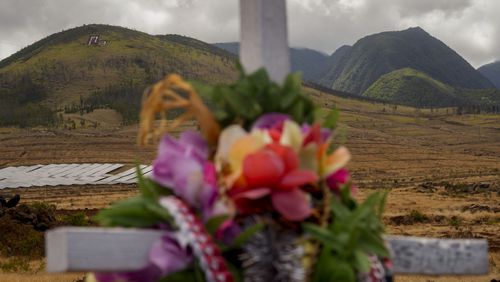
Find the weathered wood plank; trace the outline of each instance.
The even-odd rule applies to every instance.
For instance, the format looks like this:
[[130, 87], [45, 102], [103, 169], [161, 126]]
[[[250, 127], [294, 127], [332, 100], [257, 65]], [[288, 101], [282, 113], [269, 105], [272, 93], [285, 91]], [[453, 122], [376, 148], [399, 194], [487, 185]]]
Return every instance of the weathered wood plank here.
[[[135, 229], [77, 228], [59, 228], [47, 232], [46, 238], [47, 254], [47, 269], [51, 272], [82, 271], [93, 270], [97, 271], [130, 270], [139, 269], [147, 262], [147, 254], [151, 245], [162, 235], [161, 231]], [[439, 275], [443, 274], [464, 275], [471, 275], [486, 274], [488, 270], [487, 240], [461, 240], [390, 236], [386, 238], [393, 254], [394, 273]]]
[[387, 241], [392, 252], [394, 269], [395, 273], [419, 274], [436, 275], [450, 274], [457, 275], [476, 275], [488, 273], [488, 245], [486, 240], [472, 239], [441, 239], [394, 236], [388, 236]]
[[240, 58], [243, 65], [248, 72], [254, 71], [262, 67], [265, 67], [271, 78], [278, 83], [282, 82], [290, 70], [290, 63], [287, 33], [287, 27], [286, 4], [285, 0], [240, 0], [240, 18], [241, 22], [240, 43]]

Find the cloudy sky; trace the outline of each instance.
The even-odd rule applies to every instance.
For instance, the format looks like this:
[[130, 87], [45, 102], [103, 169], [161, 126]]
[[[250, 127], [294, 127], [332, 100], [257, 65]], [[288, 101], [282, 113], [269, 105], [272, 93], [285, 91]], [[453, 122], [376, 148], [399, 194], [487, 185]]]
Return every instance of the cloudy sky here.
[[[383, 31], [404, 29], [414, 26], [420, 26], [432, 35], [443, 41], [476, 67], [500, 58], [500, 0], [288, 0], [289, 41], [292, 46], [313, 48], [328, 53], [345, 44], [354, 44], [356, 40], [366, 35]], [[194, 37], [207, 42], [224, 42], [237, 40], [239, 35], [238, 0], [59, 0], [0, 0], [0, 59], [5, 58], [19, 49], [55, 32], [88, 23], [103, 23], [128, 27], [152, 34], [175, 33]]]

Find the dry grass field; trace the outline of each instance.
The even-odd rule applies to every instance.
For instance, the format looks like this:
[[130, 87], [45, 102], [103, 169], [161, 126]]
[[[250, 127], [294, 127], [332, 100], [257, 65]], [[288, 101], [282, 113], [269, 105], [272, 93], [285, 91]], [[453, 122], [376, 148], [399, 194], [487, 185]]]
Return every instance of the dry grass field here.
[[[453, 115], [453, 109], [418, 110], [413, 108], [364, 102], [330, 96], [313, 90], [307, 90], [311, 96], [326, 107], [337, 106], [342, 110], [337, 140], [346, 143], [353, 155], [350, 168], [360, 189], [360, 198], [377, 189], [386, 189], [390, 191], [384, 220], [389, 233], [394, 234], [456, 238], [487, 238], [490, 245], [490, 275], [482, 277], [396, 277], [396, 281], [489, 281], [500, 277], [500, 115]], [[71, 131], [34, 129], [30, 130], [0, 129], [0, 167], [31, 164], [108, 162], [129, 164], [150, 162], [155, 156], [155, 147], [141, 148], [135, 145], [136, 128], [132, 126], [124, 128], [90, 129]], [[102, 208], [117, 200], [137, 194], [135, 185], [116, 185], [112, 186], [71, 186], [32, 188], [0, 191], [0, 194], [20, 193], [24, 202], [42, 201], [54, 204], [61, 210], [81, 210], [91, 214], [97, 209]], [[81, 278], [83, 274], [49, 276], [39, 269], [43, 268], [43, 262], [35, 261], [34, 266], [20, 274], [0, 270], [0, 281], [74, 281]]]

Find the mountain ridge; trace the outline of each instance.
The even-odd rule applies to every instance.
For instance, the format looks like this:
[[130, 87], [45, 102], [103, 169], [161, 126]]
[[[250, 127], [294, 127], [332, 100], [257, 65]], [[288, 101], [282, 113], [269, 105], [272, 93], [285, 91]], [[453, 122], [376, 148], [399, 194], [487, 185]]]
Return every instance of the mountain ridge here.
[[387, 31], [366, 36], [358, 40], [342, 58], [327, 74], [320, 82], [325, 86], [360, 95], [381, 76], [394, 70], [409, 67], [424, 72], [436, 79], [455, 87], [480, 89], [493, 87], [490, 81], [473, 68], [470, 64], [457, 53], [437, 38], [433, 37], [420, 27], [415, 27], [400, 31]]
[[478, 68], [479, 73], [480, 72], [492, 82], [497, 89], [500, 89], [500, 60], [496, 61], [482, 66]]

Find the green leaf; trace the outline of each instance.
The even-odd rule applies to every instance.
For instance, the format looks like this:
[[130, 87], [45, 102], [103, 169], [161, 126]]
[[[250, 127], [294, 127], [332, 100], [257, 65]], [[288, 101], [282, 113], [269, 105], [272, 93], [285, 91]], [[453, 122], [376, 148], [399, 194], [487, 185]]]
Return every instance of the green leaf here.
[[377, 214], [380, 220], [382, 220], [382, 218], [384, 211], [387, 199], [388, 193], [388, 191], [383, 191], [381, 194], [381, 198], [380, 198], [377, 210]]
[[241, 233], [238, 236], [234, 241], [230, 248], [239, 248], [249, 239], [256, 233], [260, 231], [265, 227], [265, 223], [258, 223], [256, 224], [251, 226], [247, 228]]
[[162, 221], [167, 222], [173, 227], [175, 226], [175, 222], [173, 218], [167, 210], [161, 206], [158, 202], [154, 201], [155, 202], [149, 202], [149, 201], [145, 203], [145, 206], [146, 210], [147, 210], [153, 214], [155, 214], [157, 217], [162, 219]]
[[231, 91], [227, 88], [220, 88], [221, 93], [227, 102], [234, 111], [238, 113], [243, 117], [249, 119], [254, 119], [260, 114], [262, 110], [259, 104], [246, 95], [245, 94], [246, 89], [241, 86], [241, 88], [235, 92]]
[[382, 237], [374, 238], [367, 239], [370, 237], [376, 235], [372, 235], [368, 233], [365, 233], [360, 239], [358, 248], [363, 250], [365, 253], [369, 253], [374, 254], [380, 257], [387, 257], [391, 256], [385, 245], [385, 243]]
[[242, 282], [243, 280], [243, 272], [241, 268], [238, 268], [230, 262], [231, 261], [226, 260], [226, 265], [227, 265], [229, 270], [233, 276], [235, 282]]
[[281, 101], [280, 105], [282, 109], [286, 109], [290, 107], [300, 96], [301, 84], [301, 77], [300, 73], [292, 73], [287, 76], [284, 83], [282, 90], [281, 97]]
[[201, 268], [198, 261], [196, 260], [194, 260], [194, 271], [193, 271], [195, 275], [195, 280], [193, 281], [200, 282], [204, 282], [205, 280], [205, 276], [202, 269]]
[[195, 282], [199, 281], [196, 275], [195, 270], [192, 266], [188, 268], [168, 275], [168, 276], [162, 278], [157, 282], [182, 282], [191, 281]]
[[164, 187], [155, 182], [149, 178], [144, 177], [140, 168], [138, 164], [136, 167], [136, 172], [138, 180], [138, 186], [141, 192], [142, 196], [148, 199], [155, 200], [155, 201], [161, 196], [169, 196], [174, 194], [171, 188]]
[[342, 260], [332, 260], [331, 263], [331, 267], [332, 273], [330, 282], [331, 281], [353, 282], [357, 281], [356, 280], [356, 277], [354, 269], [346, 262]]
[[231, 216], [227, 215], [220, 215], [211, 218], [205, 223], [205, 227], [210, 234], [214, 235], [221, 224], [225, 222]]
[[275, 84], [274, 84], [270, 86], [268, 90], [268, 94], [265, 100], [261, 104], [261, 105], [265, 112], [275, 112], [279, 111], [280, 107], [281, 96], [280, 93], [280, 87]]
[[331, 248], [327, 247], [323, 247], [320, 253], [319, 257], [317, 261], [314, 269], [314, 273], [312, 281], [315, 282], [329, 282], [327, 281], [336, 282], [332, 279], [333, 269], [332, 265], [333, 260], [333, 256]]
[[328, 229], [322, 228], [319, 226], [315, 224], [307, 223], [302, 223], [302, 228], [314, 238], [324, 244], [329, 245], [333, 244], [336, 240], [336, 239]]
[[139, 227], [149, 227], [162, 222], [169, 222], [169, 217], [168, 212], [160, 207], [159, 207], [157, 203], [149, 199], [141, 197], [136, 197], [121, 201], [113, 205], [109, 208], [101, 210], [94, 218], [100, 225], [107, 226]]
[[267, 71], [263, 68], [261, 68], [259, 69], [253, 73], [248, 77], [251, 82], [258, 88], [261, 90], [268, 87], [271, 82], [268, 75]]
[[296, 100], [294, 104], [291, 107], [288, 112], [293, 118], [296, 121], [300, 123], [301, 122], [302, 122], [304, 114], [304, 105], [302, 100]]
[[356, 263], [356, 270], [363, 273], [370, 271], [371, 265], [371, 263], [367, 254], [358, 250], [354, 252], [354, 255]]
[[340, 113], [340, 111], [336, 108], [335, 108], [331, 110], [325, 118], [323, 125], [323, 127], [329, 128], [332, 129], [336, 127], [339, 119]]
[[195, 90], [199, 95], [201, 97], [208, 100], [213, 100], [214, 96], [214, 86], [209, 85], [199, 82], [195, 80], [188, 80], [188, 82], [192, 85]]
[[323, 247], [316, 265], [314, 272], [313, 282], [336, 282], [340, 281], [345, 282], [356, 282], [356, 277], [354, 269], [346, 262], [340, 259], [333, 254], [331, 249], [327, 247]]
[[146, 183], [146, 181], [143, 175], [139, 165], [136, 165], [136, 171], [138, 182], [138, 186], [140, 190], [142, 195], [147, 198], [156, 199], [160, 196], [159, 195], [157, 191], [152, 186], [150, 182]]

